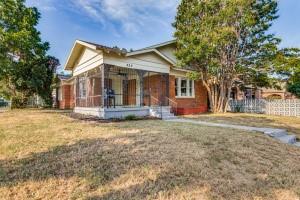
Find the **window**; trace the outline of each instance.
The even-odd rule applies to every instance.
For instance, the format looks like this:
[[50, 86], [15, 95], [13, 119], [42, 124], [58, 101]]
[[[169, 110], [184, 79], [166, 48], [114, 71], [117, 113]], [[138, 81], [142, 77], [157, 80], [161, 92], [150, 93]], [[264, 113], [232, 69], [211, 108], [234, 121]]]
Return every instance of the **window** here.
[[194, 81], [189, 79], [183, 78], [176, 78], [175, 83], [175, 96], [178, 97], [193, 97], [195, 96], [194, 87]]
[[181, 91], [181, 96], [185, 96], [183, 97], [187, 96], [187, 85], [188, 81], [183, 79], [181, 79], [181, 85], [180, 83], [181, 87], [180, 89]]
[[86, 81], [85, 77], [81, 77], [80, 79], [79, 77], [79, 98], [85, 98], [86, 96]]

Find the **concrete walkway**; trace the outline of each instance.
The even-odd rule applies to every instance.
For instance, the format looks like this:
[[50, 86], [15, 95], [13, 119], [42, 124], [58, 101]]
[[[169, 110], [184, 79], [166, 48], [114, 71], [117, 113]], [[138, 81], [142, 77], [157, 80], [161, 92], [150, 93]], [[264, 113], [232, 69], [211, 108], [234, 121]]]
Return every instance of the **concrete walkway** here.
[[282, 142], [288, 144], [294, 145], [300, 147], [300, 142], [297, 142], [296, 137], [295, 135], [289, 135], [287, 131], [288, 130], [283, 129], [265, 128], [254, 127], [248, 126], [244, 126], [227, 124], [215, 123], [200, 121], [189, 119], [175, 118], [177, 119], [172, 119], [164, 120], [170, 122], [189, 123], [207, 126], [229, 128], [242, 130], [249, 131], [261, 132]]

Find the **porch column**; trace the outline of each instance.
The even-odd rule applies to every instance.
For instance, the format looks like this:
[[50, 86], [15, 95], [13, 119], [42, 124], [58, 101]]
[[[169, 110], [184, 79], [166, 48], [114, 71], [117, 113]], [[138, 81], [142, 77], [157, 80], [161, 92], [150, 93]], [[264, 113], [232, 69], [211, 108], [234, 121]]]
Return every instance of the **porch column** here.
[[89, 92], [89, 82], [88, 73], [87, 71], [84, 75], [85, 79], [85, 89], [86, 93], [85, 96], [86, 94], [85, 101], [85, 107], [88, 107], [89, 106], [88, 103], [89, 98], [88, 100]]
[[105, 64], [104, 64], [100, 66], [101, 78], [101, 107], [105, 107]]
[[80, 77], [76, 76], [75, 81], [75, 92], [73, 93], [75, 93], [74, 97], [75, 103], [75, 107], [79, 106], [78, 105], [78, 97], [79, 93], [78, 95], [79, 91], [79, 78]]
[[140, 104], [141, 108], [143, 106], [144, 96], [144, 76], [146, 73], [146, 71], [140, 70], [136, 70], [137, 73], [139, 77], [140, 91]]
[[170, 78], [169, 74], [164, 74], [166, 82], [166, 96], [168, 100], [167, 101], [167, 106], [169, 106], [170, 91]]
[[[161, 99], [162, 97], [161, 101], [164, 106], [169, 106], [169, 88], [170, 90], [169, 85], [170, 87], [169, 81], [170, 83], [169, 78], [169, 74], [165, 73], [161, 75], [162, 79], [161, 80], [161, 88], [162, 86], [161, 95]], [[165, 91], [164, 89], [165, 87]]]
[[101, 99], [102, 107], [108, 106], [107, 97], [107, 81], [109, 77], [109, 71], [111, 66], [106, 64], [104, 64], [100, 67], [101, 73], [101, 85], [102, 91], [101, 89], [102, 95]]

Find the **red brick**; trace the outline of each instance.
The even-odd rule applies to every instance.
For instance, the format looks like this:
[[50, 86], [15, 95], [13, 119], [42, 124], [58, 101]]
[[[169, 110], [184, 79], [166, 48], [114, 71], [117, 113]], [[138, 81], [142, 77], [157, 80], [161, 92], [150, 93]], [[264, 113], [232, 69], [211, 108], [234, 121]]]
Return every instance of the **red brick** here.
[[208, 101], [207, 92], [206, 88], [202, 85], [201, 81], [195, 81], [195, 97], [193, 98], [176, 98], [175, 95], [175, 76], [170, 76], [170, 98], [177, 103], [177, 114], [179, 115], [194, 114], [203, 113], [208, 111]]
[[[195, 98], [175, 98], [175, 76], [169, 76], [169, 96], [173, 101], [177, 103], [177, 114], [181, 115], [190, 114], [196, 114], [206, 112], [208, 111], [208, 103], [207, 92], [205, 88], [200, 81], [195, 81]], [[151, 105], [157, 105], [158, 101], [165, 101], [161, 96], [161, 93], [164, 97], [167, 93], [166, 83], [161, 75], [155, 75], [148, 77], [144, 78], [144, 88], [145, 94], [149, 93], [150, 88], [150, 95], [155, 98], [151, 98]], [[61, 85], [62, 93], [62, 98], [63, 100], [59, 102], [59, 109], [70, 109], [74, 108], [75, 104], [74, 97], [74, 85]], [[95, 79], [95, 83], [94, 91], [87, 91], [91, 95], [101, 95], [101, 89], [100, 85], [101, 79]], [[144, 105], [149, 105], [149, 96], [144, 98]], [[175, 107], [173, 103], [171, 106]]]

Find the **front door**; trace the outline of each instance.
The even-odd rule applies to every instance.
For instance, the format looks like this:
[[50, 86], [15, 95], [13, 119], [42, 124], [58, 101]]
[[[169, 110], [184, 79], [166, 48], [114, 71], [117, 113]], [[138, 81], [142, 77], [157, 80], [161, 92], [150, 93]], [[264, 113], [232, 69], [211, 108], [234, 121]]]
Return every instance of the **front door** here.
[[136, 98], [136, 79], [131, 79], [133, 80], [123, 80], [123, 105], [126, 106], [135, 106], [137, 105]]

